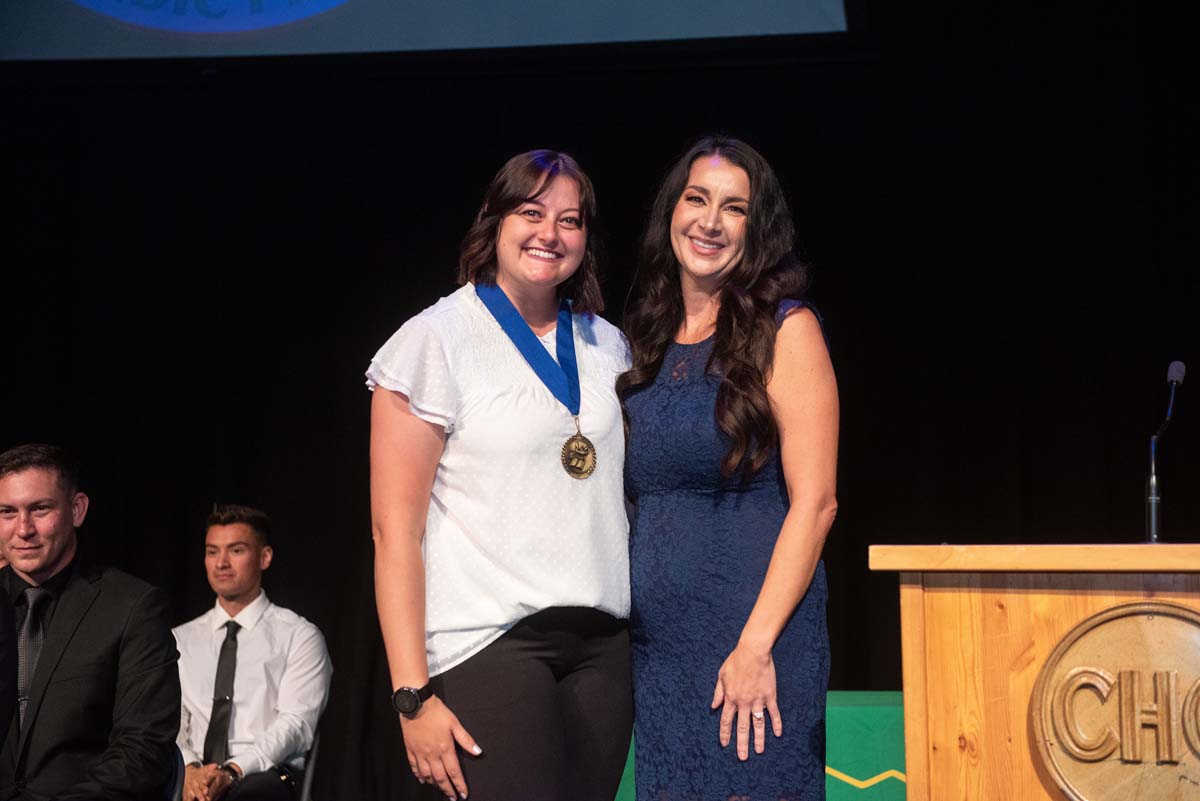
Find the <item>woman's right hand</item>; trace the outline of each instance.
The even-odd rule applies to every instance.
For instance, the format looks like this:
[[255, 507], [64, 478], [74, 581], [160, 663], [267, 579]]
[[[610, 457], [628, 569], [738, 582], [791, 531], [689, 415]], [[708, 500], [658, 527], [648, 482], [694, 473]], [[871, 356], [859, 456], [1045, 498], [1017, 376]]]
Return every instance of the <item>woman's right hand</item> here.
[[475, 756], [482, 755], [482, 750], [448, 707], [435, 695], [423, 703], [417, 714], [411, 717], [400, 715], [408, 761], [415, 776], [423, 783], [436, 784], [449, 799], [468, 798], [468, 788], [460, 767], [456, 746]]

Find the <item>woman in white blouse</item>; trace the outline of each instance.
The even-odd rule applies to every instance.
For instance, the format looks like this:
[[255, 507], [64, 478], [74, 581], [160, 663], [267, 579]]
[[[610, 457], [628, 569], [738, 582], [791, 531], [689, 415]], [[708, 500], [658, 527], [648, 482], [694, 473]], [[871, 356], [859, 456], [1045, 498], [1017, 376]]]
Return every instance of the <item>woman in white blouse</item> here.
[[371, 486], [377, 605], [409, 764], [416, 778], [449, 798], [471, 795], [489, 801], [611, 801], [619, 783], [630, 735], [628, 531], [622, 496], [624, 438], [614, 379], [629, 366], [627, 348], [619, 331], [596, 315], [603, 307], [590, 235], [596, 208], [591, 182], [571, 157], [549, 150], [516, 155], [498, 172], [462, 245], [458, 278], [463, 287], [406, 322], [372, 360]]

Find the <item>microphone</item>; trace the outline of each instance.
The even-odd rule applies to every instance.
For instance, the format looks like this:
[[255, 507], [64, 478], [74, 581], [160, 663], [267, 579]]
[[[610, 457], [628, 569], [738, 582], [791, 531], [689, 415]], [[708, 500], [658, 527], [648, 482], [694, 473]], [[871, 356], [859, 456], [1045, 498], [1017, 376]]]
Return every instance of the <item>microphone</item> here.
[[1183, 382], [1186, 372], [1186, 365], [1180, 361], [1172, 361], [1168, 368], [1169, 401], [1165, 419], [1156, 432], [1150, 439], [1150, 465], [1146, 488], [1146, 542], [1155, 543], [1159, 541], [1161, 514], [1161, 498], [1158, 488], [1156, 469], [1157, 442], [1171, 422], [1176, 390]]

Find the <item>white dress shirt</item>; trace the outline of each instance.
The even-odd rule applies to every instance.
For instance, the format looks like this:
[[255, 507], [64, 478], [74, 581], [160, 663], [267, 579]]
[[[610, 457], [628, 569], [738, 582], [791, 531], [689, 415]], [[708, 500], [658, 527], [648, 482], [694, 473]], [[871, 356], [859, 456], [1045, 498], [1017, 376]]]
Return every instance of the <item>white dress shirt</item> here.
[[[572, 415], [547, 389], [468, 283], [410, 320], [382, 347], [367, 369], [368, 385], [406, 394], [413, 415], [444, 428], [447, 436], [434, 478], [424, 534], [426, 647], [430, 675], [437, 675], [476, 654], [521, 619], [552, 606], [594, 607], [620, 618], [628, 617], [630, 604], [627, 520], [623, 495], [624, 436], [621, 409], [613, 386], [618, 375], [629, 367], [629, 350], [619, 330], [596, 315], [573, 314], [573, 332], [581, 387], [580, 426], [598, 450], [594, 474], [582, 481], [569, 476], [561, 465], [562, 444], [577, 431]], [[553, 357], [555, 332], [540, 338]]]
[[177, 741], [185, 762], [201, 761], [204, 743], [210, 719], [217, 664], [229, 619], [240, 624], [229, 736], [229, 761], [237, 764], [247, 776], [284, 763], [299, 770], [304, 768], [304, 756], [312, 745], [317, 723], [327, 699], [333, 669], [321, 632], [309, 621], [289, 610], [273, 605], [262, 591], [255, 600], [231, 618], [217, 601], [211, 611], [173, 630], [180, 655], [178, 663], [182, 693], [181, 723]]

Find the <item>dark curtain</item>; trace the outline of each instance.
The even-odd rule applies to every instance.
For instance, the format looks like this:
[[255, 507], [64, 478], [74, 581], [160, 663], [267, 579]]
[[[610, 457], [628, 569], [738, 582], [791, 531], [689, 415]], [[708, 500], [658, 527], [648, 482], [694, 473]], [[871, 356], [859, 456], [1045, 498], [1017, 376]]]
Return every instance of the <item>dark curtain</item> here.
[[[608, 318], [621, 319], [644, 213], [665, 166], [695, 135], [716, 130], [747, 138], [771, 159], [789, 192], [814, 281], [811, 296], [825, 315], [841, 392], [840, 515], [828, 545], [835, 689], [899, 688], [897, 577], [867, 572], [868, 543], [1127, 542], [1141, 539], [1148, 437], [1166, 412], [1166, 363], [1181, 358], [1200, 371], [1196, 316], [1197, 104], [1180, 21], [1125, 1], [1068, 9], [852, 2], [850, 34], [780, 42], [577, 48], [469, 54], [101, 64], [3, 65], [0, 168], [8, 209], [0, 223], [5, 338], [0, 448], [31, 440], [63, 443], [82, 453], [92, 509], [83, 537], [91, 554], [168, 588], [180, 623], [212, 603], [202, 568], [202, 521], [212, 501], [240, 501], [267, 509], [280, 529], [266, 587], [273, 600], [305, 615], [325, 631], [336, 669], [316, 780], [318, 798], [398, 799], [405, 766], [395, 720], [386, 705], [386, 666], [374, 614], [367, 475], [368, 399], [361, 374], [374, 351], [401, 322], [452, 289], [457, 248], [489, 178], [509, 154], [539, 146], [572, 151], [595, 179], [605, 228]], [[1200, 536], [1200, 400], [1186, 383], [1160, 454], [1167, 540]]]

